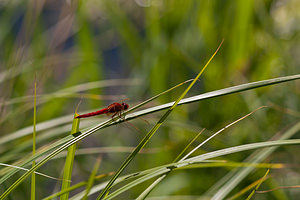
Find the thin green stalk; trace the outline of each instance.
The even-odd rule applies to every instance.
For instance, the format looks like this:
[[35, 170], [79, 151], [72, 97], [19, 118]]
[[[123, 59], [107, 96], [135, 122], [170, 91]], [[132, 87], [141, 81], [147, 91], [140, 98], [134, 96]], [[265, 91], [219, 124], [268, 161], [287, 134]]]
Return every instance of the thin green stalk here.
[[[21, 167], [13, 165], [2, 163], [0, 163], [0, 166], [4, 166], [13, 168], [18, 169], [25, 171], [29, 171], [30, 170], [22, 167]], [[59, 180], [63, 180], [61, 179], [50, 176], [46, 174], [41, 173], [36, 171], [33, 172], [37, 175], [38, 175], [51, 179], [61, 181]]]
[[[75, 137], [71, 136], [67, 136], [54, 144], [48, 147], [48, 149], [43, 152], [39, 153], [39, 155], [33, 156], [22, 162], [21, 166], [25, 166], [34, 159], [39, 157], [49, 152], [52, 152], [33, 167], [27, 172], [20, 177], [15, 182], [11, 184], [9, 188], [1, 194], [0, 199], [4, 199], [11, 192], [30, 175], [36, 170], [52, 158], [70, 146], [99, 130], [110, 125], [120, 123], [121, 121], [116, 120], [113, 124], [111, 119], [104, 122], [84, 132], [80, 135]], [[178, 104], [185, 104], [203, 100], [206, 99], [217, 97], [249, 90], [266, 86], [295, 80], [300, 79], [300, 74], [296, 74], [298, 75], [294, 75], [276, 78], [244, 84], [215, 91], [183, 99]], [[173, 105], [173, 102], [151, 108], [150, 108], [126, 115], [126, 119], [127, 121], [135, 118], [141, 116], [169, 108]], [[20, 170], [15, 169], [3, 175], [0, 179], [0, 184], [4, 182], [14, 174]]]
[[[10, 142], [15, 141], [17, 138], [24, 137], [27, 135], [31, 134], [31, 127], [26, 127], [16, 132], [8, 134], [9, 135], [0, 138], [0, 145]], [[123, 113], [126, 114], [140, 107], [169, 92], [184, 84], [189, 82], [193, 80], [191, 79], [183, 82], [159, 94], [154, 96], [143, 102], [127, 110], [127, 111]], [[39, 129], [43, 130], [51, 128], [48, 124], [54, 124], [58, 126], [62, 125], [63, 124], [69, 123], [69, 122], [66, 117], [60, 117], [60, 118], [37, 124], [39, 128]], [[95, 84], [91, 84], [91, 86], [87, 84], [83, 84], [78, 86], [78, 88], [74, 86], [74, 90], [73, 87], [65, 91], [73, 90], [76, 91], [82, 91], [86, 86], [88, 89], [92, 89], [96, 87], [93, 85], [101, 84], [97, 82]], [[109, 82], [109, 85], [113, 85], [110, 81], [106, 81]], [[121, 80], [126, 83], [126, 80]], [[103, 83], [104, 85], [103, 87], [107, 85]], [[51, 96], [53, 100], [54, 97]], [[1, 107], [1, 102], [0, 105]]]
[[204, 127], [193, 139], [181, 152], [175, 159], [173, 162], [178, 162], [180, 158], [183, 154], [193, 143], [202, 133], [205, 129]]
[[[242, 117], [226, 126], [211, 136], [196, 147], [186, 155], [182, 158], [179, 160], [182, 161], [186, 159], [186, 158], [202, 146], [207, 142], [220, 133], [231, 126], [240, 121], [244, 119], [252, 114], [258, 110], [264, 107], [265, 106], [263, 106]], [[168, 174], [169, 172], [160, 177], [145, 190], [137, 199], [140, 200], [145, 199], [157, 184], [161, 182]], [[177, 162], [183, 153], [202, 132], [205, 129], [203, 129], [187, 146], [179, 155], [175, 160], [174, 162]]]
[[81, 199], [83, 200], [87, 200], [88, 198], [89, 193], [94, 183], [95, 177], [100, 165], [102, 158], [100, 158], [102, 157], [98, 158], [95, 164], [92, 172], [88, 181], [85, 194], [83, 198]]
[[[32, 139], [33, 144], [32, 151], [32, 155], [35, 155], [36, 151], [36, 81], [35, 79], [34, 90], [34, 108], [33, 125], [33, 141]], [[36, 179], [35, 175], [37, 174], [33, 173], [32, 172], [31, 183], [31, 200], [35, 200], [35, 191]], [[36, 163], [34, 159], [32, 162], [32, 167], [34, 167]]]
[[[72, 172], [74, 160], [76, 148], [76, 143], [69, 147], [68, 146], [68, 151], [65, 164], [64, 171], [63, 180], [61, 190], [65, 190], [70, 187], [70, 181], [72, 176]], [[79, 130], [79, 126], [80, 120], [75, 118], [74, 117], [72, 126], [71, 135], [72, 135], [78, 132]], [[68, 200], [69, 194], [68, 192], [67, 192], [60, 197], [60, 200]], [[75, 115], [73, 116], [76, 116], [76, 112]]]
[[[255, 169], [252, 167], [248, 167], [246, 168], [242, 168], [234, 170], [232, 170], [222, 178], [216, 183], [207, 191], [205, 195], [208, 196], [212, 196], [212, 199], [225, 199], [226, 196], [247, 176]], [[258, 150], [253, 153], [244, 160], [244, 162], [254, 163], [258, 163], [267, 158], [271, 153], [275, 151], [278, 147], [269, 147], [271, 148], [261, 149], [263, 150]], [[284, 140], [290, 138], [294, 135], [299, 132], [300, 128], [300, 121], [299, 121], [289, 129], [283, 133], [281, 135], [279, 139], [280, 140]], [[276, 138], [272, 138], [269, 140], [273, 140]]]
[[210, 159], [235, 153], [244, 151], [256, 149], [282, 145], [300, 145], [300, 139], [292, 139], [288, 140], [282, 140], [263, 142], [253, 143], [237, 146], [227, 148], [207, 153], [189, 158], [183, 161], [179, 161], [175, 163], [171, 163], [154, 168], [142, 177], [134, 180], [122, 187], [117, 189], [106, 197], [107, 200], [116, 199], [116, 195], [117, 196], [133, 187], [142, 183], [155, 177], [161, 176], [168, 173], [173, 170], [177, 170], [181, 168], [185, 168], [188, 166], [201, 163]]
[[[256, 186], [257, 186], [258, 183], [262, 181], [261, 180], [264, 178], [261, 178], [257, 180], [252, 183], [241, 190], [237, 192], [237, 193], [230, 197], [225, 200], [230, 200], [241, 199], [240, 197], [245, 194], [245, 193], [249, 191]], [[264, 180], [266, 180], [271, 177], [265, 177]]]
[[266, 177], [269, 173], [270, 169], [268, 169], [264, 176], [260, 181], [255, 188], [250, 194], [247, 198], [246, 200], [250, 200], [255, 193], [266, 178]]
[[170, 109], [167, 110], [167, 111], [160, 119], [156, 124], [148, 133], [142, 140], [136, 148], [129, 156], [121, 166], [116, 173], [111, 179], [107, 185], [98, 197], [97, 200], [102, 199], [107, 195], [112, 186], [114, 182], [129, 164], [132, 160], [138, 153], [147, 143], [162, 124], [173, 110], [183, 98], [195, 83], [199, 78], [207, 67], [216, 54], [220, 48], [223, 42], [223, 39], [222, 41], [217, 49], [196, 77], [183, 93], [180, 96], [175, 102]]
[[[164, 174], [158, 178], [148, 187], [141, 193], [137, 199], [137, 200], [141, 200], [146, 198], [154, 188], [157, 185], [170, 173], [168, 172], [165, 174]], [[193, 139], [181, 152], [175, 159], [173, 162], [178, 162], [180, 158], [183, 154], [192, 144], [202, 133], [205, 129], [202, 129]]]
[[[68, 192], [70, 192], [79, 188], [87, 185], [89, 183], [86, 181], [82, 181], [84, 182], [81, 182], [71, 186], [65, 190], [62, 190], [58, 192], [47, 197], [43, 198], [43, 200], [50, 200], [60, 196]], [[94, 177], [94, 180], [100, 180], [107, 177], [107, 176], [111, 176], [113, 173], [111, 172], [106, 174], [101, 174]]]

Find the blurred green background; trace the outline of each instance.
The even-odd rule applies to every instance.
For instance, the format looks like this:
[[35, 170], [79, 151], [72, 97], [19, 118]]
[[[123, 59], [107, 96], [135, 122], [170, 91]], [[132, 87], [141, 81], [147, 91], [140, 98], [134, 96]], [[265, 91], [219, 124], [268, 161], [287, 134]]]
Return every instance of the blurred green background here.
[[[38, 129], [38, 134], [47, 138], [38, 142], [38, 148], [68, 134], [73, 114], [80, 99], [82, 99], [78, 112], [82, 113], [89, 109], [97, 110], [113, 102], [128, 98], [127, 103], [134, 105], [179, 83], [195, 77], [224, 38], [224, 44], [197, 84], [193, 88], [187, 96], [191, 96], [244, 83], [300, 73], [300, 11], [300, 0], [262, 0], [228, 1], [194, 0], [189, 1], [159, 0], [101, 0], [79, 1], [41, 0], [19, 1], [0, 0], [0, 127], [2, 139], [12, 134], [19, 135], [27, 127], [32, 125], [34, 82], [37, 82], [38, 104], [37, 123], [49, 122], [49, 128], [44, 123]], [[217, 98], [178, 107], [147, 146], [145, 152], [129, 166], [127, 173], [138, 171], [171, 162], [188, 143], [203, 127], [207, 129], [200, 138], [198, 143], [228, 124], [260, 106], [269, 106], [231, 128], [203, 147], [202, 151], [205, 152], [242, 144], [265, 141], [297, 121], [300, 117], [299, 108], [300, 83], [296, 81]], [[87, 180], [97, 156], [104, 155], [100, 173], [115, 171], [130, 151], [127, 147], [135, 146], [163, 113], [157, 113], [143, 118], [150, 124], [138, 119], [130, 122], [140, 129], [142, 133], [137, 132], [128, 125], [111, 127], [92, 136], [81, 142], [77, 148], [108, 147], [121, 147], [103, 152], [100, 150], [93, 154], [78, 155], [75, 160], [73, 183]], [[157, 187], [151, 194], [168, 195], [202, 195], [231, 169], [224, 168], [199, 168], [174, 173]], [[16, 136], [17, 139], [0, 146], [2, 157], [1, 162], [10, 163], [31, 151], [30, 141], [32, 136], [20, 137]], [[300, 185], [299, 168], [274, 170], [269, 188], [281, 185]], [[282, 147], [265, 162], [275, 162], [299, 165], [299, 146]], [[43, 197], [56, 191], [56, 181], [38, 177], [38, 195]], [[300, 194], [299, 190], [285, 190], [280, 192], [257, 195], [257, 199], [283, 198], [292, 199]], [[64, 163], [64, 159], [55, 159], [40, 170], [59, 178]], [[259, 169], [240, 184], [235, 193], [262, 176], [266, 169]], [[164, 96], [151, 105], [157, 105], [175, 100], [185, 87], [183, 87]], [[14, 193], [14, 199], [29, 195], [28, 184], [20, 187]], [[134, 198], [148, 185], [144, 184], [125, 194], [123, 198]], [[221, 158], [239, 162], [248, 156], [251, 152]], [[102, 118], [97, 118], [83, 120], [84, 126], [91, 126], [100, 122]], [[17, 145], [20, 149], [13, 151]], [[3, 155], [13, 155], [7, 158]]]

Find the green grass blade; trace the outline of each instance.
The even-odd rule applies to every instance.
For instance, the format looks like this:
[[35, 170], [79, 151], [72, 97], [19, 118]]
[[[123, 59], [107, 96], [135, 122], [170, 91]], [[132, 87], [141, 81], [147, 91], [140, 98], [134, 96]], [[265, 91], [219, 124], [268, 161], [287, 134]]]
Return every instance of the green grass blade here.
[[[52, 151], [53, 151], [64, 144], [65, 143], [69, 141], [74, 137], [72, 136], [68, 136], [56, 142], [51, 145], [50, 145], [45, 149], [43, 149], [35, 153], [37, 154], [33, 155], [27, 159], [26, 159], [19, 164], [18, 166], [21, 167], [29, 166], [32, 161]], [[13, 175], [21, 169], [9, 169], [9, 171], [5, 171], [7, 172], [2, 176], [0, 180], [0, 184], [3, 184], [3, 182], [10, 178]], [[28, 172], [31, 171], [31, 173], [35, 170], [30, 169]], [[37, 165], [33, 166], [36, 167], [36, 166]]]
[[205, 129], [203, 128], [193, 139], [181, 152], [175, 159], [174, 162], [176, 162], [180, 160], [180, 158], [183, 154], [193, 143], [202, 133]]
[[[233, 170], [227, 174], [219, 181], [209, 190], [208, 190], [206, 195], [209, 196], [213, 196], [213, 198], [218, 199], [224, 199], [246, 176], [254, 170], [252, 167], [248, 167], [241, 169]], [[276, 147], [271, 147], [267, 149], [261, 150], [259, 150], [255, 152], [246, 159], [245, 162], [256, 163], [260, 162], [264, 159], [268, 157], [271, 153], [275, 151], [278, 147], [274, 146]], [[283, 140], [291, 137], [295, 134], [300, 130], [300, 122], [298, 122], [289, 129], [284, 133], [282, 135], [279, 140]]]
[[95, 177], [98, 170], [101, 162], [101, 158], [99, 158], [98, 160], [97, 158], [96, 164], [95, 162], [94, 168], [92, 172], [88, 181], [85, 194], [83, 198], [81, 199], [83, 200], [87, 200], [88, 198], [89, 193], [94, 183]]
[[[32, 171], [37, 169], [53, 157], [70, 146], [90, 135], [95, 132], [103, 128], [120, 122], [120, 120], [117, 120], [113, 123], [111, 123], [111, 119], [104, 122], [86, 131], [76, 138], [72, 138], [72, 136], [65, 137], [65, 138], [51, 146], [47, 151], [43, 152], [35, 157], [36, 158], [48, 152], [53, 151], [32, 169], [19, 178], [17, 182], [9, 188], [2, 194], [1, 198], [7, 196], [12, 189], [23, 181], [26, 177], [32, 173]], [[252, 89], [285, 82], [300, 79], [300, 74], [296, 74], [298, 75], [294, 75], [265, 80], [261, 81], [244, 84], [236, 86], [214, 91], [184, 99], [179, 102], [178, 105], [190, 103], [203, 100], [205, 99], [217, 97], [248, 90]], [[126, 116], [126, 120], [130, 120], [138, 117], [165, 109], [170, 108], [173, 104], [173, 102], [165, 104], [158, 106], [142, 110], [134, 113], [130, 113]], [[0, 185], [19, 170], [15, 169], [15, 170], [11, 171], [3, 176], [0, 180]], [[35, 158], [30, 158], [20, 166], [24, 166], [33, 160]], [[9, 140], [12, 138], [8, 138], [5, 140]]]
[[148, 187], [139, 195], [140, 196], [135, 199], [137, 200], [141, 200], [146, 199], [146, 198], [155, 187], [169, 174], [169, 172], [165, 174], [164, 174], [159, 177]]
[[268, 179], [269, 178], [271, 177], [263, 177], [265, 178], [261, 178], [255, 181], [235, 194], [232, 196], [226, 199], [229, 200], [234, 200], [239, 198], [247, 192], [249, 191], [256, 186], [262, 181], [264, 181]]
[[97, 199], [103, 199], [107, 194], [111, 188], [114, 182], [129, 164], [132, 160], [137, 154], [147, 143], [169, 115], [178, 104], [179, 102], [187, 93], [199, 78], [207, 67], [216, 54], [220, 48], [223, 42], [224, 41], [222, 41], [217, 49], [196, 77], [183, 93], [180, 96], [170, 108], [160, 119], [156, 124], [147, 134], [138, 145], [136, 148], [129, 156], [121, 166], [101, 193], [98, 197]]
[[[36, 101], [36, 81], [35, 79], [34, 90], [34, 108], [33, 125], [33, 135], [32, 144], [33, 142], [32, 149], [32, 155], [35, 155], [36, 151], [36, 104], [37, 106]], [[35, 173], [32, 173], [31, 186], [31, 200], [35, 200], [35, 190], [36, 180]], [[32, 167], [34, 167], [36, 162], [35, 161], [34, 159], [32, 162]]]
[[254, 143], [237, 146], [231, 147], [228, 148], [215, 151], [204, 154], [190, 158], [178, 163], [177, 167], [181, 167], [185, 165], [199, 162], [205, 160], [215, 158], [217, 157], [239, 152], [254, 149], [267, 147], [285, 145], [300, 144], [300, 139], [291, 139], [289, 140], [281, 140], [262, 142]]
[[[50, 200], [60, 196], [68, 192], [70, 192], [79, 188], [87, 185], [89, 183], [86, 181], [82, 181], [84, 182], [81, 182], [71, 186], [65, 190], [62, 190], [58, 192], [47, 197], [43, 198], [43, 200]], [[111, 176], [112, 173], [109, 173], [105, 174], [101, 174], [97, 176], [94, 177], [95, 180], [99, 180], [104, 178], [108, 176]]]
[[[70, 181], [72, 177], [72, 172], [74, 160], [76, 148], [76, 143], [69, 147], [68, 146], [68, 150], [65, 164], [64, 171], [63, 180], [61, 190], [65, 190], [70, 187]], [[72, 135], [78, 132], [79, 130], [80, 119], [75, 119], [74, 117], [72, 126], [71, 135]], [[67, 200], [69, 196], [69, 193], [65, 193], [59, 198], [62, 200]], [[76, 116], [76, 112], [75, 115], [73, 116]]]
[[84, 186], [87, 185], [87, 182], [82, 182], [71, 186], [64, 190], [62, 190], [56, 193], [46, 197], [41, 200], [48, 200], [55, 199], [55, 198], [60, 196], [66, 193], [68, 193], [74, 190]]
[[[300, 79], [300, 74], [295, 74], [297, 75], [293, 75], [264, 80], [250, 83], [243, 84], [235, 86], [209, 92], [191, 97], [183, 99], [177, 105], [181, 105], [195, 102], [226, 95], [232, 94], [249, 90], [253, 89], [286, 82]], [[169, 108], [175, 103], [171, 102], [169, 103], [153, 107], [139, 111], [134, 113], [126, 114], [126, 120], [129, 120], [145, 115]], [[14, 133], [8, 135], [1, 138], [0, 143], [1, 144], [7, 143], [12, 141], [22, 136], [23, 137], [27, 135], [31, 134], [32, 127], [30, 126]], [[37, 124], [37, 127], [43, 130], [51, 127], [52, 124], [60, 125], [61, 124], [70, 122], [70, 116], [66, 116]], [[140, 106], [145, 105], [144, 101], [143, 103], [133, 107], [135, 109]], [[152, 98], [146, 101], [150, 101], [158, 97], [158, 95]], [[118, 123], [118, 119], [117, 121], [111, 124]], [[180, 84], [172, 88], [180, 86]], [[132, 112], [132, 109], [127, 110]], [[169, 89], [170, 90], [173, 88]]]
[[[239, 85], [231, 87], [213, 91], [187, 98], [181, 100], [177, 105], [181, 105], [191, 103], [208, 99], [227, 95], [231, 94], [245, 91], [253, 89], [267, 86], [286, 82], [300, 79], [300, 74], [296, 74], [298, 75], [293, 75], [271, 79], [260, 81], [249, 83]], [[169, 103], [153, 107], [146, 109], [130, 114], [126, 116], [126, 120], [127, 120], [155, 112], [166, 109], [170, 108], [174, 103], [175, 102], [171, 102]]]
[[223, 149], [211, 152], [190, 158], [183, 161], [175, 162], [177, 163], [172, 163], [158, 167], [141, 177], [120, 188], [108, 195], [105, 199], [108, 200], [113, 199], [117, 196], [135, 186], [141, 183], [157, 176], [161, 176], [175, 169], [185, 168], [186, 167], [191, 165], [200, 163], [206, 160], [235, 153], [251, 150], [255, 149], [275, 146], [288, 145], [299, 145], [300, 143], [300, 139], [292, 139], [290, 140], [282, 140], [263, 142], [247, 144]]
[[154, 96], [145, 101], [144, 101], [141, 103], [132, 107], [133, 108], [127, 109], [129, 110], [125, 112], [128, 113], [134, 110], [135, 110], [140, 107], [152, 101], [165, 94], [172, 91], [173, 90], [181, 86], [186, 83], [191, 82], [189, 81], [193, 81], [193, 79], [189, 80], [188, 80], [181, 83], [165, 91], [160, 93], [160, 94]]
[[[165, 174], [155, 180], [154, 182], [141, 193], [137, 199], [137, 200], [141, 200], [146, 198], [154, 188], [156, 186], [169, 174]], [[193, 143], [201, 134], [205, 129], [202, 129], [193, 139], [181, 152], [175, 159], [173, 162], [175, 162], [179, 161], [180, 158], [183, 154]]]
[[[33, 167], [27, 172], [24, 174], [9, 187], [0, 197], [0, 199], [3, 199], [21, 183], [32, 173], [56, 155], [63, 151], [65, 149], [71, 146], [77, 142], [90, 135], [96, 131], [106, 126], [107, 124], [112, 122], [112, 120], [108, 120], [95, 127], [90, 129], [84, 133], [72, 139], [69, 138], [71, 137], [67, 137], [60, 141], [58, 143], [63, 142], [64, 144], [58, 147], [54, 150], [47, 156]], [[15, 169], [14, 171], [8, 174], [0, 179], [0, 184], [8, 178], [18, 171], [18, 169]], [[72, 135], [71, 138], [73, 137]]]
[[[88, 83], [78, 85], [63, 89], [58, 92], [51, 95], [44, 95], [41, 101], [56, 98], [54, 97], [59, 96], [61, 97], [60, 93], [65, 94], [84, 91], [84, 90], [97, 88], [102, 87], [113, 86], [120, 85], [122, 81], [122, 83], [127, 85], [130, 83], [128, 79], [112, 79], [114, 80], [99, 81]], [[12, 133], [11, 133], [6, 136], [0, 138], [0, 145], [10, 142], [14, 141], [20, 137], [24, 137], [31, 134], [32, 132], [32, 126], [29, 126]], [[67, 116], [61, 117], [43, 122], [37, 124], [37, 128], [42, 131], [44, 130], [53, 128], [53, 126], [58, 126], [60, 125], [69, 123], [71, 119], [69, 115]], [[124, 114], [132, 111], [148, 103], [169, 92], [181, 86], [186, 83], [187, 83], [193, 80], [187, 80], [159, 94], [154, 96], [143, 102], [129, 109]], [[134, 83], [139, 83], [136, 79]]]
[[[184, 99], [178, 103], [179, 105], [193, 102], [224, 95], [235, 93], [248, 90], [265, 86], [295, 80], [300, 79], [300, 74], [295, 75], [277, 78], [261, 81], [240, 85], [211, 92]], [[116, 121], [115, 123], [108, 122], [111, 120], [108, 120], [90, 129], [79, 136], [70, 140], [70, 138], [66, 138], [63, 140], [68, 142], [56, 149], [33, 168], [29, 171], [19, 178], [17, 182], [9, 188], [2, 195], [2, 197], [7, 195], [8, 193], [13, 190], [12, 188], [21, 183], [28, 175], [32, 173], [31, 170], [35, 170], [41, 166], [47, 161], [59, 153], [73, 144], [79, 141], [102, 128], [111, 125], [109, 124], [120, 123]], [[168, 108], [172, 106], [173, 102], [171, 103], [165, 104], [161, 106], [158, 106], [133, 113], [131, 113], [126, 116], [126, 120], [128, 120], [147, 114], [151, 113]], [[0, 180], [0, 184], [11, 176], [19, 170], [13, 170], [15, 171], [5, 174]]]
[[180, 160], [184, 160], [198, 149], [213, 138], [228, 128], [239, 122], [244, 119], [248, 117], [257, 111], [261, 109], [266, 107], [267, 106], [264, 106], [260, 107], [251, 112], [229, 124], [224, 127], [209, 137], [201, 143], [198, 145], [186, 155]]
[[268, 169], [263, 178], [262, 177], [260, 181], [255, 188], [249, 195], [246, 200], [250, 200], [255, 193], [266, 178], [266, 177], [269, 173], [270, 170]]
[[[2, 163], [0, 163], [1, 166], [3, 166], [19, 169], [25, 171], [29, 171], [28, 169], [21, 167], [13, 165]], [[61, 180], [63, 179], [56, 178], [42, 173], [35, 171], [34, 173], [37, 175], [39, 175], [50, 179], [57, 180]]]

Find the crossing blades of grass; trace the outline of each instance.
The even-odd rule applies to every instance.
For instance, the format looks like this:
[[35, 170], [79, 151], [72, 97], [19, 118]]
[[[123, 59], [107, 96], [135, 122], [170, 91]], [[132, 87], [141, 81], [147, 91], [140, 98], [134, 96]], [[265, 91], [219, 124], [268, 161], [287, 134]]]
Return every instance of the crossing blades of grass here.
[[[51, 152], [48, 156], [41, 161], [33, 168], [32, 168], [22, 176], [12, 185], [4, 192], [0, 198], [4, 198], [19, 184], [24, 181], [25, 178], [30, 175], [33, 171], [37, 169], [49, 160], [73, 144], [79, 141], [97, 131], [112, 124], [110, 120], [108, 120], [82, 133], [80, 136], [76, 137], [68, 136], [62, 139], [50, 147], [34, 157], [32, 157], [23, 162], [20, 166], [24, 166], [29, 163], [34, 159], [46, 154], [47, 152]], [[300, 79], [300, 74], [296, 74], [298, 75], [294, 75], [265, 80], [256, 82], [248, 83], [236, 86], [214, 91], [191, 97], [181, 100], [178, 105], [190, 103], [220, 96], [236, 93], [248, 90], [262, 87], [266, 86], [295, 80]], [[126, 120], [130, 120], [138, 117], [165, 109], [169, 108], [175, 103], [173, 102], [157, 106], [132, 113], [126, 114]], [[13, 170], [3, 176], [0, 180], [0, 184], [9, 178], [19, 170]], [[120, 121], [116, 121], [113, 123], [120, 123]]]
[[[21, 177], [19, 179], [19, 183], [15, 182], [16, 185], [23, 181], [32, 171], [38, 168], [59, 153], [70, 146], [72, 146], [69, 144], [74, 144], [82, 139], [99, 130], [105, 127], [109, 127], [112, 122], [112, 120], [110, 119], [92, 128], [85, 132], [79, 137], [73, 138], [73, 136], [68, 136], [57, 142], [51, 145], [45, 150], [40, 152], [29, 158], [24, 161], [21, 161], [20, 167], [25, 166], [34, 159], [38, 158], [44, 155], [48, 152], [54, 151], [50, 154], [40, 162], [39, 161], [38, 166], [35, 166], [35, 169], [31, 169], [26, 173]], [[166, 91], [163, 92], [132, 108], [128, 110], [128, 112], [138, 108], [139, 107], [146, 104], [147, 103], [172, 90], [192, 80], [188, 80], [175, 86]], [[0, 184], [2, 183], [9, 178], [19, 170], [17, 169], [13, 169], [15, 170], [11, 170], [3, 176], [0, 180]], [[13, 137], [9, 137], [5, 138], [5, 142], [4, 143], [9, 141], [16, 137], [20, 134], [16, 132]], [[14, 189], [12, 185], [7, 191], [7, 194], [6, 192], [2, 194], [1, 198], [8, 194], [8, 193]], [[56, 120], [54, 120], [49, 124], [58, 123], [62, 121], [65, 121], [60, 118]], [[29, 132], [26, 128], [26, 133], [22, 136], [29, 134], [30, 130]], [[117, 121], [115, 121], [115, 123], [120, 123]], [[56, 150], [52, 151], [56, 148]], [[73, 139], [72, 141], [70, 140]], [[67, 143], [70, 142], [72, 143]], [[61, 145], [64, 144], [66, 145]]]
[[[182, 161], [184, 160], [193, 153], [207, 142], [220, 133], [226, 129], [244, 119], [263, 107], [261, 107], [257, 109], [233, 122], [221, 129], [217, 132], [208, 138], [192, 150], [186, 155], [179, 160]], [[151, 184], [137, 199], [140, 200], [145, 199], [149, 194], [153, 188], [165, 178], [167, 174], [164, 174], [164, 175], [160, 177]], [[175, 162], [177, 162], [179, 159], [180, 154], [174, 161]], [[185, 149], [189, 147], [191, 143], [185, 148]]]
[[264, 177], [257, 180], [252, 183], [243, 189], [239, 191], [239, 192], [232, 196], [227, 199], [228, 200], [234, 200], [239, 198], [247, 192], [249, 191], [259, 184], [260, 182], [265, 181], [269, 178], [271, 177], [269, 176], [265, 177], [264, 175]]
[[[248, 167], [246, 168], [232, 170], [221, 179], [211, 188], [207, 191], [206, 196], [212, 196], [212, 199], [218, 200], [219, 199], [224, 199], [246, 176], [254, 170], [254, 168], [252, 167]], [[265, 149], [259, 150], [256, 151], [247, 158], [244, 162], [257, 163], [261, 162], [264, 159], [268, 156], [278, 148], [277, 146], [276, 146]], [[283, 133], [281, 137], [278, 139], [283, 140], [290, 138], [300, 130], [300, 122], [298, 122], [289, 129]]]
[[256, 186], [254, 190], [253, 190], [247, 198], [246, 200], [250, 200], [255, 193], [266, 178], [266, 177], [269, 173], [270, 170], [268, 169], [264, 176]]
[[121, 166], [98, 197], [97, 199], [103, 199], [108, 193], [112, 186], [114, 182], [123, 171], [129, 164], [132, 160], [138, 153], [148, 142], [154, 134], [159, 128], [173, 110], [183, 98], [195, 83], [199, 78], [207, 67], [216, 54], [220, 48], [223, 42], [223, 39], [222, 41], [217, 49], [196, 77], [183, 93], [180, 96], [167, 111], [160, 119], [156, 124], [147, 134], [142, 140], [136, 148], [128, 157]]
[[[196, 156], [190, 158], [183, 161], [180, 161], [175, 163], [171, 163], [148, 170], [147, 173], [143, 173], [143, 176], [134, 180], [122, 187], [116, 190], [110, 194], [106, 196], [105, 200], [115, 199], [119, 195], [124, 192], [139, 184], [155, 177], [161, 176], [175, 169], [185, 168], [194, 164], [198, 164], [210, 159], [216, 158], [222, 156], [231, 155], [229, 154], [235, 153], [262, 148], [269, 147], [273, 147], [285, 145], [300, 145], [300, 139], [291, 139], [289, 140], [282, 140], [263, 142], [247, 144], [223, 149], [211, 152]], [[94, 193], [102, 189], [106, 185], [102, 183], [98, 186], [94, 186], [98, 190], [93, 190], [93, 194]], [[72, 200], [79, 200], [83, 196], [77, 195], [76, 198], [72, 198]]]
[[[147, 188], [138, 196], [140, 197], [137, 197], [137, 200], [141, 200], [146, 198], [155, 187], [157, 185], [169, 174], [165, 174], [163, 175], [158, 178]], [[178, 162], [180, 158], [183, 154], [193, 143], [202, 133], [205, 129], [202, 129], [193, 139], [180, 153], [174, 160], [173, 162]]]
[[[267, 86], [286, 82], [300, 79], [300, 74], [295, 74], [297, 75], [293, 75], [281, 77], [260, 81], [248, 83], [243, 84], [218, 90], [213, 91], [183, 99], [177, 105], [181, 105], [213, 98], [231, 94], [245, 91], [253, 89]], [[171, 102], [169, 103], [153, 107], [136, 112], [134, 114], [130, 114], [126, 116], [126, 120], [127, 120], [151, 113], [166, 109], [171, 107], [174, 103], [175, 102]]]
[[[60, 196], [64, 194], [72, 191], [82, 187], [85, 186], [87, 187], [88, 183], [87, 181], [83, 181], [83, 182], [78, 183], [74, 185], [73, 185], [65, 190], [62, 190], [58, 192], [47, 197], [43, 198], [43, 200], [50, 200]], [[108, 176], [110, 176], [114, 173], [112, 172], [105, 174], [101, 174], [94, 177], [95, 181], [99, 181], [99, 180], [104, 178]], [[83, 197], [82, 195], [81, 199]]]

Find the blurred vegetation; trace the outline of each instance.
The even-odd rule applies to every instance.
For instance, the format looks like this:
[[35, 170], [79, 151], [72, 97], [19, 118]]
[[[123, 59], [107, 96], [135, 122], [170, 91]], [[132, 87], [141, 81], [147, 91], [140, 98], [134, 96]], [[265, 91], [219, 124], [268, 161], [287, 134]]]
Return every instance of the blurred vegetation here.
[[[41, 147], [69, 134], [75, 109], [80, 100], [79, 113], [102, 108], [112, 102], [126, 100], [130, 105], [134, 105], [179, 83], [194, 78], [224, 38], [224, 43], [218, 54], [188, 95], [192, 96], [206, 92], [245, 83], [300, 73], [300, 11], [300, 0], [275, 0], [217, 1], [205, 0], [181, 1], [137, 0], [133, 1], [115, 0], [65, 0], [12, 1], [2, 0], [0, 4], [0, 124], [1, 129], [0, 163], [13, 163], [23, 156], [31, 153], [31, 137], [33, 118], [33, 104], [34, 82], [37, 81], [37, 130], [38, 140], [37, 147]], [[178, 107], [147, 146], [143, 153], [130, 165], [126, 172], [131, 173], [171, 162], [202, 128], [207, 129], [198, 139], [199, 143], [221, 128], [261, 106], [269, 106], [232, 127], [211, 141], [200, 150], [204, 152], [254, 142], [266, 141], [290, 127], [300, 119], [300, 81], [295, 81], [208, 100]], [[161, 116], [160, 112], [130, 122], [140, 129], [140, 133], [129, 125], [112, 127], [91, 136], [78, 144], [77, 148], [113, 147], [109, 150], [75, 156], [72, 184], [88, 180], [99, 154], [104, 155], [98, 173], [115, 171], [129, 153], [128, 147], [135, 147], [143, 136]], [[201, 196], [233, 168], [197, 168], [175, 172], [156, 187], [150, 195], [190, 195]], [[279, 149], [265, 160], [265, 162], [290, 164], [294, 167], [270, 170], [271, 180], [262, 185], [267, 189], [283, 185], [300, 185], [298, 146], [287, 146]], [[37, 176], [37, 200], [59, 190], [60, 182]], [[300, 195], [300, 189], [288, 189], [264, 194], [255, 194], [256, 199], [294, 199]], [[64, 160], [60, 158], [52, 161], [39, 170], [51, 176], [60, 177], [63, 170]], [[267, 170], [258, 168], [237, 186], [232, 195], [263, 176]], [[29, 196], [29, 179], [10, 195], [12, 199], [22, 199]], [[183, 87], [158, 99], [153, 105], [157, 105], [175, 100], [185, 87]], [[122, 196], [123, 200], [137, 197], [151, 182], [147, 184], [135, 187]], [[244, 152], [220, 158], [235, 162], [242, 162], [251, 152]], [[98, 123], [103, 119], [99, 117], [82, 120], [82, 127], [89, 127]], [[10, 180], [0, 190], [1, 194], [14, 180]], [[13, 137], [11, 141], [3, 142], [9, 137]]]

